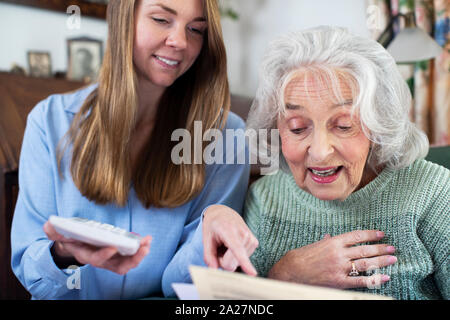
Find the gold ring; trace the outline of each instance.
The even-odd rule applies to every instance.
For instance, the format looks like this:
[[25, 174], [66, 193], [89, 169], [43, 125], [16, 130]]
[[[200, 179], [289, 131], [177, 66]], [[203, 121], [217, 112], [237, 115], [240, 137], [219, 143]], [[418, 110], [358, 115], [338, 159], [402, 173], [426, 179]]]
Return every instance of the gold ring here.
[[352, 268], [348, 275], [353, 277], [358, 276], [359, 276], [359, 273], [354, 262], [352, 262]]

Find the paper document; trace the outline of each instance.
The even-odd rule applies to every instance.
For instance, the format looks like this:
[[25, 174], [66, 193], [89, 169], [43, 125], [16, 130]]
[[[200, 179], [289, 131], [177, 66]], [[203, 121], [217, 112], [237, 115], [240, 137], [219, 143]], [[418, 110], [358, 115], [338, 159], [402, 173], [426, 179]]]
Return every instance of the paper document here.
[[186, 283], [173, 283], [172, 286], [176, 294], [180, 300], [199, 300], [199, 298], [197, 290], [194, 284]]
[[201, 300], [213, 300], [217, 299], [222, 300], [393, 300], [389, 297], [364, 293], [304, 285], [291, 283], [258, 277], [253, 277], [240, 273], [236, 273], [196, 266], [191, 266], [190, 271], [192, 278]]

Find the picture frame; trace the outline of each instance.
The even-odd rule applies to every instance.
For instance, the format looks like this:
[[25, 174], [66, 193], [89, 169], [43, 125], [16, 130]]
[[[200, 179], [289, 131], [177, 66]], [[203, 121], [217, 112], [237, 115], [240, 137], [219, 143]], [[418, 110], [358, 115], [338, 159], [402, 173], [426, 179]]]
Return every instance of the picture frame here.
[[66, 14], [67, 8], [72, 5], [75, 5], [79, 7], [82, 15], [100, 19], [106, 19], [106, 11], [109, 0], [0, 0], [0, 2], [13, 3], [11, 4], [30, 6], [38, 8], [56, 11]]
[[29, 71], [30, 76], [35, 77], [52, 77], [52, 69], [50, 53], [49, 52], [35, 51], [28, 51], [27, 54], [28, 61]]
[[68, 60], [68, 69], [66, 77], [68, 80], [81, 81], [87, 83], [96, 82], [103, 58], [103, 41], [86, 37], [71, 38], [67, 40]]

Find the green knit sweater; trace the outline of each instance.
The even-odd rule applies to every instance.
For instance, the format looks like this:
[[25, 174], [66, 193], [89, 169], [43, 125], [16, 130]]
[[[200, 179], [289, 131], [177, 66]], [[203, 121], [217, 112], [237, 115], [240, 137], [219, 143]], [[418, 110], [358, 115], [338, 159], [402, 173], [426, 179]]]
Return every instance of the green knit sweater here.
[[353, 193], [344, 201], [323, 201], [304, 191], [298, 187], [292, 175], [281, 171], [274, 175], [261, 178], [250, 187], [245, 206], [245, 219], [250, 228], [258, 239], [260, 244], [250, 259], [260, 275], [265, 277], [274, 264], [290, 250], [321, 240], [326, 233], [332, 236], [356, 230], [376, 229], [385, 232], [385, 237], [378, 243], [387, 243], [396, 247], [397, 263], [374, 272], [390, 275], [391, 280], [375, 289], [361, 288], [355, 290], [390, 296], [396, 299], [450, 299], [450, 170], [424, 160], [418, 160], [407, 168], [396, 170], [385, 169], [371, 182], [363, 188]]

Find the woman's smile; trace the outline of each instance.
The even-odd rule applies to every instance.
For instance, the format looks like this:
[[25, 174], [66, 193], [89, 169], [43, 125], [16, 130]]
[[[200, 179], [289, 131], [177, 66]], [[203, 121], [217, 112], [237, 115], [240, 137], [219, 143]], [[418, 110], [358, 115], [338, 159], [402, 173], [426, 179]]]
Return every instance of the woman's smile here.
[[327, 184], [332, 183], [338, 179], [342, 168], [344, 167], [342, 166], [336, 166], [338, 167], [318, 168], [316, 167], [312, 168], [308, 168], [309, 173], [309, 177], [315, 182], [319, 184]]
[[180, 64], [181, 60], [172, 59], [165, 57], [164, 57], [157, 55], [152, 55], [152, 59], [153, 57], [155, 61], [163, 67], [169, 69], [177, 69]]

